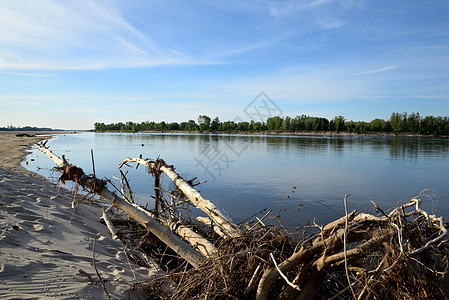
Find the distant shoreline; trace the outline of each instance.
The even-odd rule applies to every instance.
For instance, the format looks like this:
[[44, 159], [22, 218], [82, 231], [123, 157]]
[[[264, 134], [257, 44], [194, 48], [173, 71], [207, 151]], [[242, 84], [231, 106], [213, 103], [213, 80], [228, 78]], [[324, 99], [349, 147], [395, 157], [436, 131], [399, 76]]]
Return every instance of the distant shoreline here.
[[98, 133], [157, 133], [198, 134], [204, 134], [223, 135], [227, 134], [250, 135], [261, 135], [284, 136], [320, 136], [324, 137], [341, 136], [389, 136], [393, 137], [397, 136], [410, 137], [429, 137], [448, 138], [448, 135], [441, 135], [435, 136], [416, 133], [404, 133], [382, 132], [366, 132], [362, 133], [358, 132], [328, 131], [297, 131], [293, 132], [289, 131], [261, 131], [257, 132], [237, 131], [230, 132], [212, 131], [194, 131], [172, 130], [148, 130], [132, 132], [133, 131], [91, 131]]

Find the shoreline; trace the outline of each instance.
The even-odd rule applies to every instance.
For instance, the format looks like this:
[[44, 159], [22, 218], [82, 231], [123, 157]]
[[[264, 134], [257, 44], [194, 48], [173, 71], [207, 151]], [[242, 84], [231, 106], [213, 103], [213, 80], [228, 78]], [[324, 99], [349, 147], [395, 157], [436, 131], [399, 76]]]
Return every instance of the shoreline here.
[[48, 179], [36, 173], [30, 171], [23, 167], [21, 164], [29, 153], [31, 147], [38, 142], [51, 138], [51, 134], [55, 133], [42, 132], [42, 135], [28, 136], [15, 136], [18, 134], [23, 133], [34, 134], [29, 132], [0, 132], [0, 167], [18, 173], [23, 174], [29, 177], [45, 181]]
[[46, 140], [52, 139], [54, 135], [77, 133], [74, 131], [37, 131], [0, 131], [0, 167], [18, 173], [43, 181], [48, 181], [48, 179], [39, 174], [28, 170], [22, 166], [22, 162], [24, 162], [31, 151], [31, 148], [37, 143]]
[[[78, 197], [76, 207], [72, 208], [73, 196], [71, 192], [52, 183], [44, 177], [27, 170], [21, 166], [29, 148], [37, 142], [50, 138], [55, 132], [29, 137], [25, 136], [17, 137], [15, 132], [0, 132], [0, 299], [107, 299], [93, 265], [92, 258], [95, 254], [96, 267], [106, 285], [106, 289], [112, 298], [132, 297], [134, 292], [130, 291], [130, 284], [152, 279], [159, 271], [155, 268], [147, 269], [128, 262], [125, 248], [121, 241], [113, 240], [107, 227], [99, 222], [101, 215], [100, 207], [85, 201]], [[93, 243], [96, 239], [95, 251], [93, 254]]]
[[266, 135], [269, 136], [306, 136], [327, 137], [342, 136], [340, 137], [349, 136], [357, 136], [380, 137], [414, 137], [445, 138], [449, 138], [449, 135], [442, 135], [434, 136], [416, 133], [409, 133], [377, 132], [367, 132], [363, 133], [359, 132], [348, 132], [326, 131], [261, 131], [257, 132], [237, 131], [230, 132], [212, 131], [193, 131], [171, 130], [148, 130], [132, 132], [133, 131], [92, 131], [90, 132], [99, 133], [165, 133], [188, 134], [220, 135], [237, 135], [260, 136]]

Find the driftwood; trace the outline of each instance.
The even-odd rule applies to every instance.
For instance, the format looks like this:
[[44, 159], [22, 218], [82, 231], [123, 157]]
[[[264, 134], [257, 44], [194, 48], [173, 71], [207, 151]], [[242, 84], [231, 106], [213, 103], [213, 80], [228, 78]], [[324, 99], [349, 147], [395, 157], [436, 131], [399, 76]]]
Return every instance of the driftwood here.
[[207, 200], [185, 180], [178, 174], [174, 171], [172, 167], [166, 165], [163, 160], [157, 160], [156, 162], [149, 160], [145, 160], [141, 158], [125, 158], [118, 166], [119, 169], [125, 164], [129, 162], [134, 162], [138, 164], [146, 166], [150, 170], [155, 168], [165, 173], [193, 204], [208, 215], [211, 219], [221, 230], [225, 234], [230, 237], [236, 237], [242, 234], [235, 224], [218, 209], [211, 201]]
[[[433, 246], [439, 246], [438, 243], [446, 237], [447, 232], [442, 223], [442, 219], [427, 215], [420, 207], [421, 200], [415, 197], [408, 203], [395, 209], [388, 215], [378, 217], [362, 213], [354, 217], [353, 213], [326, 226], [321, 235], [307, 243], [303, 243], [298, 250], [276, 268], [270, 268], [266, 269], [259, 283], [256, 299], [268, 299], [269, 291], [274, 282], [279, 278], [281, 272], [287, 272], [297, 267], [311, 266], [313, 271], [310, 278], [314, 277], [326, 270], [343, 268], [348, 262], [355, 263], [366, 257], [366, 253], [372, 253], [384, 248], [397, 249], [386, 254], [411, 257]], [[404, 252], [404, 238], [399, 238], [403, 233], [402, 224], [426, 227], [438, 236], [430, 240], [423, 246], [413, 249], [412, 236], [409, 237], [409, 251]], [[295, 284], [304, 284], [303, 290], [295, 292], [300, 295], [298, 299], [307, 299], [315, 294], [318, 288], [314, 285], [315, 278], [304, 285], [305, 279], [299, 280]], [[357, 243], [350, 250], [346, 250], [345, 237], [346, 231], [348, 243]], [[352, 218], [351, 229], [348, 233], [346, 228], [342, 228], [345, 223], [349, 222]], [[407, 214], [403, 211], [412, 206], [416, 207], [415, 212]], [[417, 216], [412, 222], [407, 224], [406, 216]], [[371, 272], [364, 266], [356, 269], [366, 273]], [[335, 251], [343, 247], [345, 251]], [[423, 220], [426, 224], [420, 224]], [[399, 253], [394, 253], [399, 249]], [[387, 270], [387, 265], [383, 268]]]
[[107, 213], [103, 208], [102, 211], [102, 219], [104, 220], [105, 224], [110, 232], [112, 236], [112, 239], [119, 239], [119, 237], [117, 235], [117, 231], [114, 226], [112, 222], [110, 220], [107, 215]]
[[222, 240], [217, 246], [218, 254], [205, 259], [200, 268], [188, 271], [185, 275], [171, 275], [178, 284], [176, 291], [165, 297], [171, 299], [201, 299], [205, 298], [218, 299], [309, 299], [316, 298], [349, 299], [443, 299], [447, 297], [442, 279], [447, 274], [449, 254], [447, 244], [447, 232], [442, 219], [428, 214], [420, 207], [421, 201], [418, 195], [404, 205], [394, 209], [389, 213], [378, 216], [354, 211], [339, 219], [323, 227], [316, 233], [298, 243], [293, 242], [277, 228], [260, 224], [240, 237]]
[[204, 217], [197, 217], [195, 218], [198, 222], [202, 223], [213, 230], [215, 233], [224, 238], [226, 237], [226, 236], [218, 226], [214, 224], [212, 220], [210, 218]]
[[180, 223], [179, 221], [175, 221], [172, 219], [159, 217], [160, 222], [165, 226], [176, 233], [194, 247], [198, 251], [205, 256], [211, 255], [217, 251], [216, 247], [209, 241], [199, 234], [194, 231], [189, 227]]
[[[95, 178], [82, 174], [79, 177], [69, 178], [76, 182], [80, 185], [103, 198], [115, 206], [123, 211], [145, 227], [154, 234], [178, 254], [195, 267], [199, 266], [204, 256], [186, 243], [168, 229], [155, 220], [149, 212], [134, 203], [130, 203], [122, 199], [105, 187], [105, 183]], [[68, 174], [71, 167], [64, 158], [60, 158], [43, 145], [39, 144], [38, 146], [40, 150], [46, 154], [57, 164], [59, 168], [64, 169], [64, 173], [60, 178], [65, 174]]]
[[[379, 217], [363, 213], [356, 215], [352, 213], [326, 226], [322, 233], [310, 241], [302, 243], [299, 249], [277, 267], [271, 267], [266, 269], [260, 280], [255, 299], [268, 299], [270, 290], [275, 281], [280, 277], [283, 272], [288, 272], [300, 266], [300, 272], [306, 272], [305, 268], [312, 268], [308, 270], [310, 278], [308, 283], [304, 275], [302, 279], [298, 278], [294, 284], [304, 286], [293, 294], [299, 294], [298, 299], [307, 299], [315, 294], [318, 288], [316, 284], [316, 277], [323, 278], [324, 271], [344, 269], [348, 270], [347, 263], [354, 263], [357, 270], [363, 272], [367, 275], [372, 274], [378, 276], [378, 272], [373, 272], [363, 265], [358, 267], [360, 260], [366, 258], [366, 254], [386, 251], [384, 258], [392, 256], [405, 261], [412, 259], [420, 253], [427, 250], [436, 251], [447, 258], [447, 249], [439, 243], [448, 235], [443, 223], [442, 217], [438, 218], [429, 215], [420, 208], [421, 200], [415, 197], [406, 204], [395, 209], [387, 215]], [[416, 244], [414, 233], [406, 231], [411, 227], [418, 230], [429, 230], [432, 234], [425, 237], [426, 241], [424, 245]], [[379, 266], [383, 267], [383, 271], [393, 267], [383, 260]], [[345, 235], [347, 235], [347, 242], [354, 244], [350, 250], [346, 250]], [[342, 226], [351, 219], [349, 232]], [[415, 212], [405, 213], [406, 209], [415, 206]], [[369, 289], [367, 284], [367, 288], [363, 287], [360, 297]], [[408, 221], [407, 217], [415, 217], [412, 221]], [[370, 276], [371, 281], [376, 277]], [[343, 247], [344, 251], [338, 252]]]
[[[208, 256], [212, 254], [217, 251], [216, 247], [208, 240], [190, 228], [174, 218], [167, 218], [161, 215], [158, 210], [159, 206], [164, 206], [162, 200], [162, 192], [155, 199], [156, 203], [155, 207], [154, 212], [158, 212], [157, 214], [149, 212], [148, 213], [152, 218], [157, 220], [163, 225], [168, 228], [186, 241], [202, 254], [204, 256]], [[120, 180], [121, 184], [121, 188], [120, 190], [123, 200], [129, 200], [125, 194], [123, 186], [125, 181], [129, 191], [129, 184], [124, 174], [120, 169], [121, 177], [116, 179]], [[155, 191], [160, 191], [159, 185], [160, 181], [159, 176], [157, 181], [155, 177]], [[127, 201], [133, 203], [133, 201]]]

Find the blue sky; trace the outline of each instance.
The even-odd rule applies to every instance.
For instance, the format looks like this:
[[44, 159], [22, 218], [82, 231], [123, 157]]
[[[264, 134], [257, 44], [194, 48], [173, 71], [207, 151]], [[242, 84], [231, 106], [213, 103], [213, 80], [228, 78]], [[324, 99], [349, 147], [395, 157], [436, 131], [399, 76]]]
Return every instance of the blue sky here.
[[449, 115], [449, 1], [359, 1], [355, 0], [269, 1], [175, 1], [105, 0], [101, 1], [1, 0], [0, 6], [0, 126], [39, 126], [66, 129], [91, 129], [94, 122], [185, 121], [204, 114], [224, 120], [246, 119], [243, 110], [263, 90], [287, 116], [304, 114], [332, 118], [339, 114], [350, 120], [388, 119], [392, 112], [419, 112], [423, 115]]

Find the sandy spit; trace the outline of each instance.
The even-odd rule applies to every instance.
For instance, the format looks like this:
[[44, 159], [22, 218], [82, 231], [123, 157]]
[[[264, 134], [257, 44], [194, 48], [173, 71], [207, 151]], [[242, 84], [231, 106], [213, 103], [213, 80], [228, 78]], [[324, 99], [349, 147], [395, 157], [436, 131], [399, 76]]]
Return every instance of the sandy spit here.
[[[47, 137], [16, 137], [15, 133], [0, 133], [0, 299], [107, 299], [95, 272], [92, 259], [94, 238], [96, 242], [95, 251], [96, 266], [106, 284], [106, 288], [112, 299], [135, 299], [136, 295], [129, 292], [129, 284], [151, 278], [156, 275], [157, 270], [139, 267], [129, 263], [126, 258], [124, 245], [120, 241], [112, 240], [106, 227], [99, 222], [101, 214], [99, 208], [86, 204], [78, 204], [75, 211], [71, 205], [73, 197], [70, 192], [53, 184], [39, 176], [21, 167], [20, 163], [25, 156], [24, 150], [36, 142]], [[82, 274], [90, 274], [91, 282], [86, 275]]]
[[[40, 141], [51, 138], [51, 136], [46, 133], [41, 133], [37, 136], [31, 137], [21, 136], [23, 137], [17, 137], [16, 135], [24, 132], [0, 132], [0, 167], [15, 172], [27, 175], [28, 177], [43, 179], [43, 177], [35, 173], [29, 171], [24, 168], [20, 165], [27, 155], [27, 151], [31, 146]], [[27, 134], [33, 135], [37, 133], [28, 132]]]

